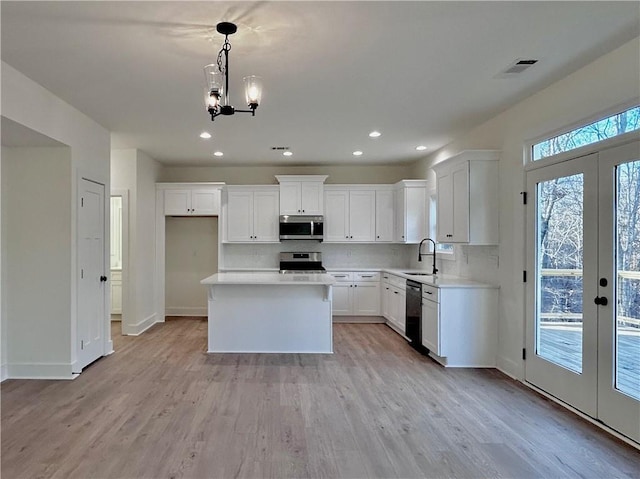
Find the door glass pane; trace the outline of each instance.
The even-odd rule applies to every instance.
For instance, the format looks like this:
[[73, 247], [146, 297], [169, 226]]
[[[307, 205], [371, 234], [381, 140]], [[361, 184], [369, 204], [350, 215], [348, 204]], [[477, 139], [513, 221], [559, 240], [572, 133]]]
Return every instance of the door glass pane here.
[[583, 300], [583, 174], [578, 174], [538, 183], [537, 206], [537, 270], [536, 353], [543, 358], [578, 373], [582, 373]]
[[617, 180], [616, 189], [617, 202], [616, 207], [616, 252], [617, 278], [616, 291], [617, 297], [613, 304], [616, 309], [616, 359], [616, 389], [640, 400], [640, 220], [640, 160], [618, 165], [616, 175]]

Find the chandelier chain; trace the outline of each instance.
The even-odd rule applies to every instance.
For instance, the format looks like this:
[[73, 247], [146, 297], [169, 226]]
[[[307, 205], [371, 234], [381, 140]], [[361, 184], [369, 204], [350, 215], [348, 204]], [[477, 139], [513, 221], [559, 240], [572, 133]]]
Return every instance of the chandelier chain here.
[[228, 35], [226, 36], [225, 37], [225, 41], [221, 49], [218, 54], [217, 61], [218, 68], [221, 73], [226, 75], [225, 66], [224, 67], [223, 57], [223, 53], [228, 54], [228, 53], [231, 49], [231, 44], [228, 39]]

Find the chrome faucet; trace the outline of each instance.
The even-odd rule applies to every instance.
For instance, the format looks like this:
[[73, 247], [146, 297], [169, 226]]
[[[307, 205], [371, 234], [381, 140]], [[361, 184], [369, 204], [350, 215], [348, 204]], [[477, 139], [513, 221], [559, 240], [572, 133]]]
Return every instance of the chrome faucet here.
[[418, 261], [421, 262], [422, 260], [422, 256], [426, 254], [421, 253], [423, 243], [426, 241], [430, 241], [433, 245], [433, 259], [432, 274], [435, 275], [439, 271], [436, 267], [436, 242], [430, 238], [426, 238], [422, 239], [419, 245], [418, 252]]

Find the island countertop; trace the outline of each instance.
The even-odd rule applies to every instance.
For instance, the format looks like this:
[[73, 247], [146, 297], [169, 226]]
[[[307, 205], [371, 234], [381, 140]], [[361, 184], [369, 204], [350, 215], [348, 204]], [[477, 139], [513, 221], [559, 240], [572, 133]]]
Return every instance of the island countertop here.
[[308, 285], [333, 285], [336, 281], [331, 275], [324, 273], [302, 274], [282, 274], [278, 272], [266, 272], [239, 272], [217, 273], [203, 279], [200, 283], [204, 285]]

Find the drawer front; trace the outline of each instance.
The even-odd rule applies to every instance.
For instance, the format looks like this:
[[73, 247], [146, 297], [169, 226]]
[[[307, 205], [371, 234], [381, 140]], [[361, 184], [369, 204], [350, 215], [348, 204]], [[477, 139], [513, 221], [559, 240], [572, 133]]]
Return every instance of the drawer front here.
[[378, 282], [380, 279], [380, 272], [353, 272], [353, 280], [357, 282]]
[[406, 279], [398, 276], [393, 275], [389, 275], [389, 282], [394, 286], [400, 289], [405, 290], [406, 286]]
[[352, 282], [352, 273], [350, 272], [328, 272], [328, 274], [332, 276], [337, 282]]
[[430, 285], [424, 284], [422, 286], [422, 295], [423, 299], [439, 302], [439, 288]]

